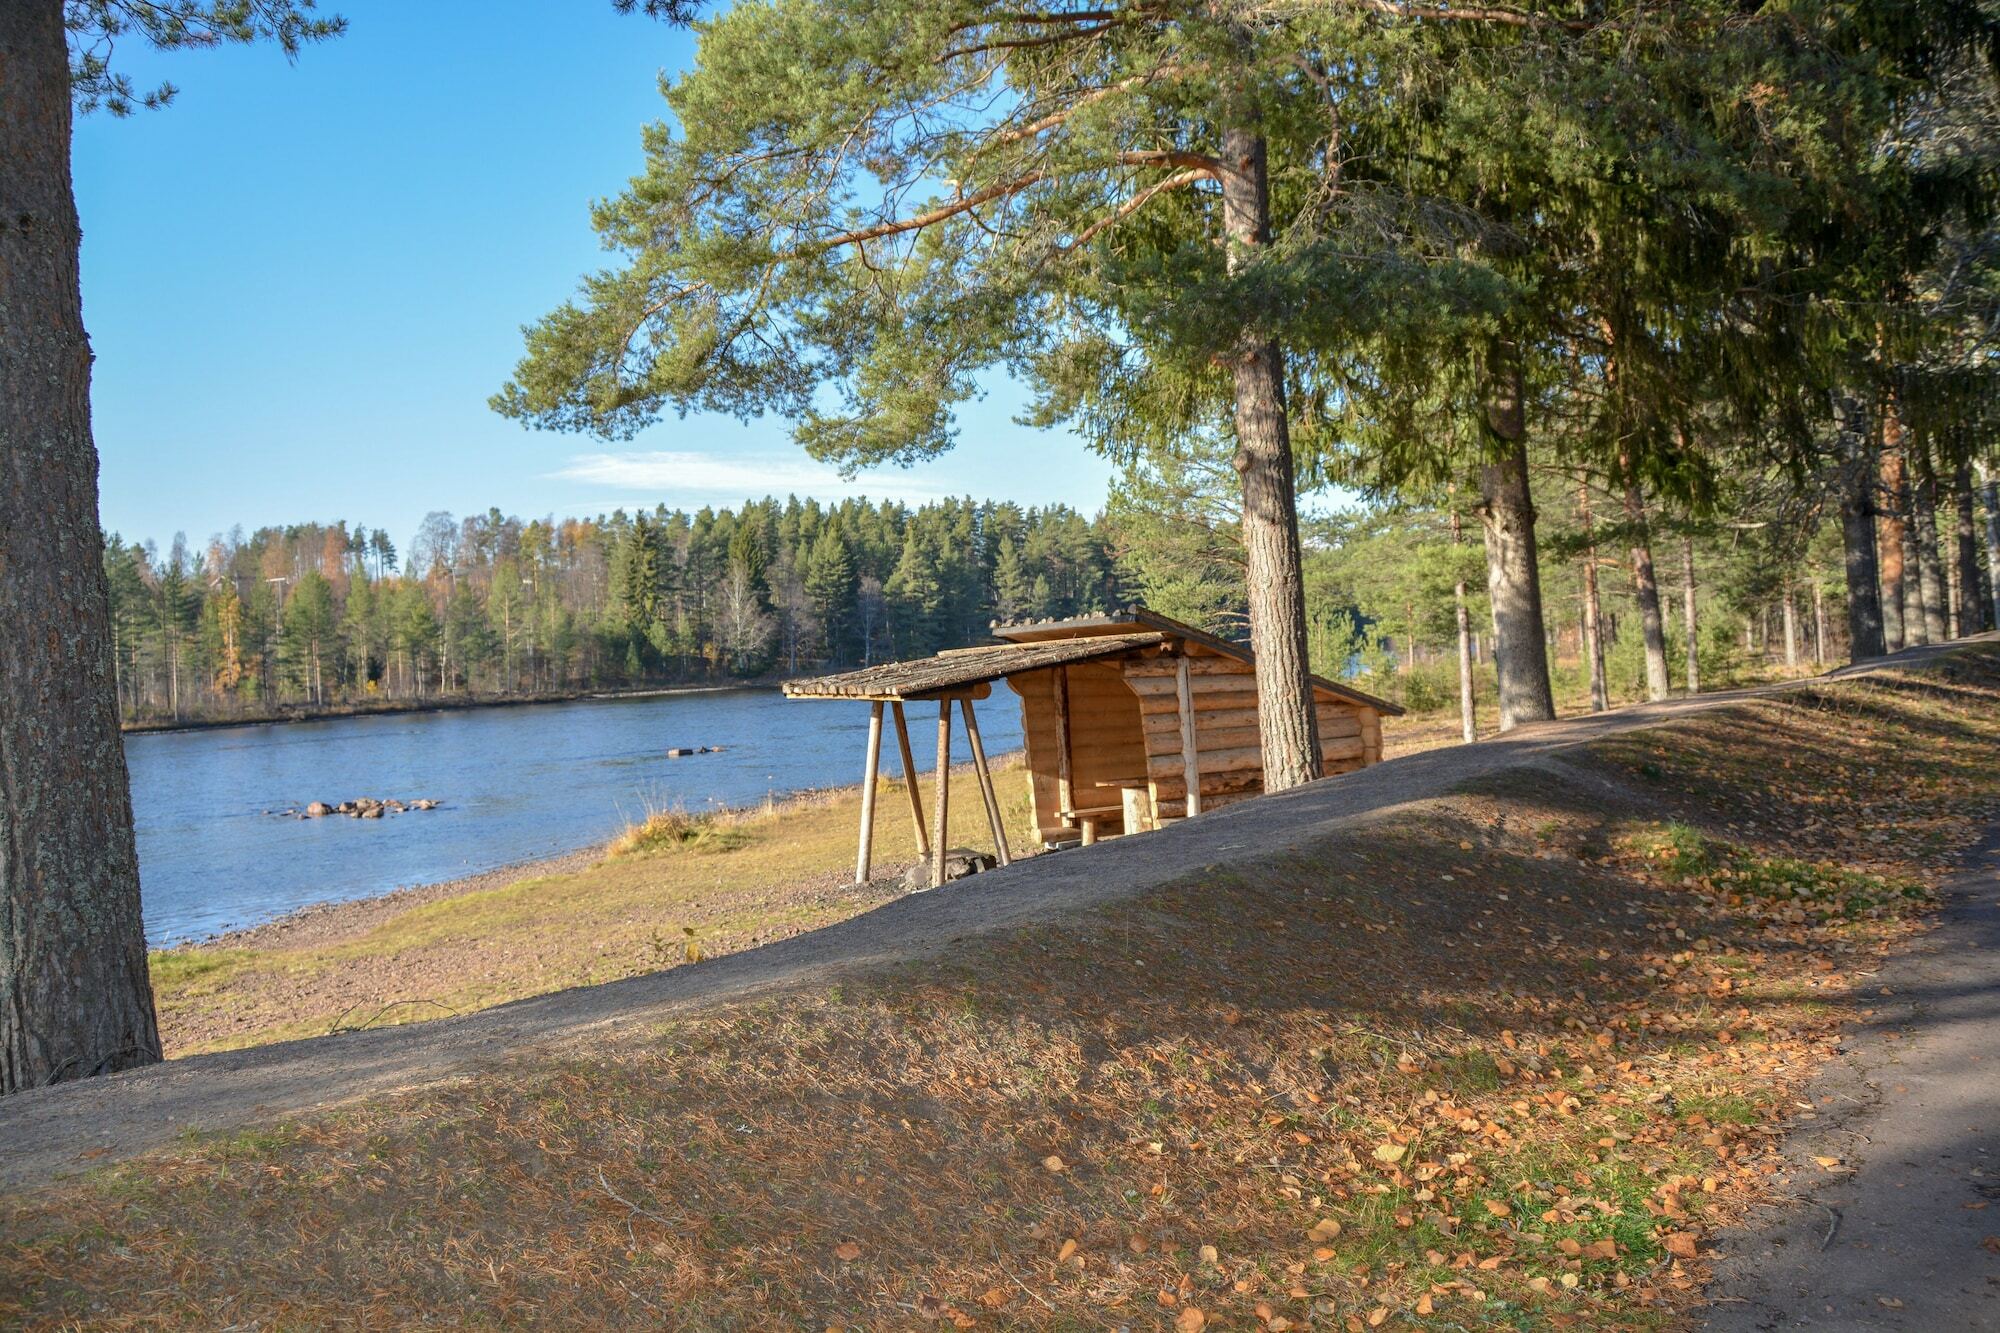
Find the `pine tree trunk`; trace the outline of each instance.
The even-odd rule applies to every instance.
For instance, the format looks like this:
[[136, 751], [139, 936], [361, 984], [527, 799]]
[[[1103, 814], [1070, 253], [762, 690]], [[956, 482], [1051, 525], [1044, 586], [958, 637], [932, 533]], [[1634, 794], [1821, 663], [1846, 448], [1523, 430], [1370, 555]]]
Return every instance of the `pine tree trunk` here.
[[[1454, 611], [1457, 634], [1458, 668], [1462, 739], [1469, 744], [1477, 739], [1474, 677], [1473, 673], [1474, 643], [1470, 625], [1466, 584], [1463, 579], [1457, 579], [1454, 586]], [[1461, 535], [1460, 517], [1455, 504], [1451, 516], [1451, 531], [1455, 558]]]
[[1650, 543], [1649, 529], [1642, 491], [1636, 481], [1628, 481], [1624, 498], [1625, 515], [1633, 534], [1631, 553], [1634, 593], [1641, 615], [1648, 698], [1654, 702], [1670, 697], [1669, 671], [1664, 635], [1664, 624]]
[[1988, 599], [1988, 628], [2000, 628], [2000, 477], [1983, 458], [1977, 465], [1984, 515], [1984, 542], [1986, 553], [1986, 572]]
[[9, 0], [0, 6], [0, 434], [0, 804], [0, 1093], [158, 1061], [160, 1049], [147, 966], [127, 770], [120, 736], [104, 548], [97, 512], [97, 461], [89, 421], [90, 350], [82, 322], [78, 264], [80, 236], [70, 174], [71, 92], [62, 0]]
[[1556, 717], [1549, 674], [1534, 525], [1536, 516], [1530, 492], [1525, 437], [1525, 407], [1521, 377], [1504, 347], [1489, 357], [1490, 398], [1487, 413], [1489, 428], [1507, 447], [1507, 453], [1480, 468], [1480, 514], [1487, 558], [1489, 593], [1494, 625], [1501, 730]]
[[1876, 504], [1876, 470], [1870, 457], [1860, 404], [1845, 396], [1836, 401], [1843, 461], [1840, 472], [1843, 548], [1851, 659], [1857, 662], [1885, 653], [1884, 604], [1877, 557]]
[[1582, 614], [1591, 711], [1603, 711], [1608, 708], [1608, 690], [1606, 681], [1600, 597], [1592, 514], [1587, 480], [1579, 479], [1577, 515], [1584, 543], [1582, 573]]
[[1904, 518], [1907, 490], [1903, 457], [1900, 450], [1901, 428], [1892, 405], [1884, 423], [1885, 445], [1880, 460], [1880, 504], [1876, 506], [1880, 601], [1884, 651], [1897, 652], [1908, 642], [1905, 552], [1907, 528]]
[[1920, 453], [1912, 488], [1912, 533], [1917, 549], [1918, 583], [1926, 644], [1948, 642], [1950, 632], [1946, 609], [1946, 586], [1940, 557], [1936, 516], [1937, 483], [1928, 453]]
[[1789, 671], [1796, 671], [1799, 663], [1798, 628], [1793, 590], [1788, 584], [1783, 590], [1781, 607], [1783, 628], [1785, 665]]
[[1700, 693], [1699, 645], [1696, 596], [1697, 592], [1694, 547], [1691, 536], [1684, 536], [1682, 547], [1684, 583], [1683, 588], [1683, 609], [1686, 659], [1686, 675], [1688, 692], [1691, 696]]
[[[1236, 452], [1234, 462], [1242, 490], [1241, 531], [1245, 549], [1251, 641], [1255, 657], [1264, 790], [1273, 792], [1301, 785], [1321, 776], [1321, 755], [1309, 676], [1302, 566], [1295, 497], [1295, 469], [1285, 410], [1283, 360], [1277, 342], [1250, 332], [1238, 349], [1234, 373]], [[1231, 127], [1222, 133], [1224, 220], [1232, 272], [1250, 261], [1270, 240], [1270, 216], [1264, 140], [1254, 131]]]
[[1970, 463], [1961, 459], [1954, 471], [1952, 488], [1954, 504], [1955, 566], [1957, 573], [1957, 635], [1964, 636], [1979, 632], [1984, 626], [1985, 609], [1980, 590], [1977, 525]]
[[1813, 658], [1815, 665], [1822, 665], [1828, 660], [1827, 645], [1828, 624], [1825, 609], [1824, 593], [1819, 577], [1815, 574], [1812, 588], [1814, 619]]

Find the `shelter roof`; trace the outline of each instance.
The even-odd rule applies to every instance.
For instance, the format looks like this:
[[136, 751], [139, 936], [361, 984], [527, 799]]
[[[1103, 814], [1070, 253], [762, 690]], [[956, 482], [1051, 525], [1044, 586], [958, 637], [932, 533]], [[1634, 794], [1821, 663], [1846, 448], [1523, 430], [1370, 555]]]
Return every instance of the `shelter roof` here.
[[1039, 643], [1003, 643], [948, 651], [932, 657], [874, 666], [840, 674], [787, 681], [782, 688], [787, 697], [904, 700], [927, 698], [1043, 668], [1120, 656], [1162, 646], [1168, 637], [1160, 632], [1146, 631], [1074, 637]]
[[[1042, 644], [1152, 632], [1254, 665], [1255, 656], [1247, 646], [1220, 637], [1135, 604], [1121, 610], [1064, 619], [992, 624], [992, 634], [1015, 644]], [[1401, 716], [1404, 708], [1345, 684], [1314, 675], [1310, 679], [1317, 690], [1374, 709], [1385, 715]]]

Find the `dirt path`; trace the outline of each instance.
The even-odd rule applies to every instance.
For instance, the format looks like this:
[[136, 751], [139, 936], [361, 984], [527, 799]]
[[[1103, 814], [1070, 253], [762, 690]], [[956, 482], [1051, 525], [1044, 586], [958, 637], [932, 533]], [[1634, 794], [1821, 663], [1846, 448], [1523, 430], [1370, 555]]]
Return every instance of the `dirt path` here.
[[1995, 828], [1944, 891], [1946, 905], [1939, 926], [1914, 949], [1891, 960], [1878, 977], [1883, 1002], [1811, 1089], [1814, 1119], [1787, 1144], [1798, 1204], [1722, 1239], [1726, 1259], [1718, 1266], [1709, 1328], [1725, 1333], [1788, 1329], [1970, 1330], [2000, 1328], [2000, 828]]
[[[1055, 919], [1232, 861], [1264, 856], [1323, 840], [1353, 819], [1446, 793], [1467, 779], [1541, 761], [1562, 748], [1809, 682], [1682, 699], [1516, 730], [1504, 738], [1417, 754], [1336, 779], [1230, 807], [1152, 834], [1024, 862], [930, 893], [907, 897], [830, 928], [694, 966], [530, 999], [439, 1022], [351, 1033], [179, 1060], [118, 1075], [14, 1095], [0, 1102], [0, 1185], [17, 1186], [146, 1150], [189, 1130], [214, 1131], [324, 1108], [388, 1090], [433, 1084], [468, 1075], [529, 1045], [584, 1040], [604, 1025], [644, 1023], [686, 1006], [822, 981], [834, 974], [928, 956], [967, 936]], [[1877, 665], [1903, 665], [1940, 654], [1952, 644], [1908, 651]]]

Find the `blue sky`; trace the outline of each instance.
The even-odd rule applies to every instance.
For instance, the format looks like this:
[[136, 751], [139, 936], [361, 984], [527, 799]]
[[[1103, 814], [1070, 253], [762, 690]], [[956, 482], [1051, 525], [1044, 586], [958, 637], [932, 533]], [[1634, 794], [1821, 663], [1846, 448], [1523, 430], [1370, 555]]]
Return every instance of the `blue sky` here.
[[664, 115], [657, 78], [691, 58], [690, 37], [640, 17], [615, 15], [608, 0], [331, 0], [351, 31], [289, 65], [274, 48], [117, 55], [143, 88], [168, 78], [182, 90], [172, 107], [119, 121], [100, 113], [78, 120], [74, 159], [82, 222], [85, 315], [96, 355], [93, 396], [105, 528], [164, 543], [179, 529], [198, 544], [216, 531], [312, 519], [384, 526], [403, 544], [426, 511], [582, 514], [643, 504], [724, 505], [758, 494], [972, 495], [1100, 508], [1110, 468], [1072, 438], [1013, 425], [1019, 392], [1004, 382], [962, 415], [960, 447], [917, 470], [883, 469], [846, 484], [791, 444], [781, 421], [670, 420], [626, 443], [528, 431], [485, 407], [518, 358], [521, 327], [567, 297], [582, 274], [606, 261], [588, 226], [588, 201], [615, 192], [640, 168], [639, 127]]

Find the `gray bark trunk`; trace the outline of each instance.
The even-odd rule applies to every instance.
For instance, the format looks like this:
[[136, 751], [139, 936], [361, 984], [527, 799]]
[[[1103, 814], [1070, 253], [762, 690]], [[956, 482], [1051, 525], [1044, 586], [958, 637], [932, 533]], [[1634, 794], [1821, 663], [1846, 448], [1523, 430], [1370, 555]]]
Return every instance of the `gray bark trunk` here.
[[1487, 414], [1489, 428], [1508, 446], [1505, 454], [1480, 468], [1480, 514], [1487, 558], [1489, 592], [1495, 631], [1495, 658], [1499, 682], [1500, 725], [1503, 731], [1519, 724], [1554, 719], [1555, 711], [1549, 673], [1534, 527], [1536, 518], [1530, 491], [1525, 440], [1525, 406], [1520, 372], [1503, 349], [1489, 360], [1490, 399]]
[[[1282, 352], [1275, 341], [1251, 332], [1238, 348], [1234, 374], [1236, 452], [1234, 462], [1242, 490], [1242, 532], [1247, 562], [1248, 608], [1256, 675], [1264, 790], [1275, 791], [1301, 785], [1321, 776], [1321, 756], [1310, 684], [1301, 554], [1296, 513], [1294, 460], [1288, 433]], [[1265, 141], [1254, 131], [1234, 127], [1222, 133], [1223, 157], [1229, 168], [1223, 178], [1223, 210], [1232, 272], [1248, 263], [1271, 240]]]
[[1945, 580], [1940, 555], [1936, 511], [1937, 485], [1934, 471], [1927, 454], [1919, 455], [1917, 475], [1912, 486], [1912, 534], [1917, 548], [1918, 586], [1924, 627], [1925, 643], [1942, 643], [1950, 638]]
[[1691, 536], [1685, 536], [1682, 545], [1684, 584], [1683, 589], [1683, 608], [1686, 660], [1686, 675], [1688, 692], [1691, 696], [1700, 693], [1699, 646], [1697, 612], [1697, 590], [1694, 547]]
[[1859, 661], [1884, 655], [1884, 602], [1877, 558], [1876, 504], [1877, 482], [1860, 405], [1849, 397], [1836, 400], [1843, 457], [1840, 475], [1843, 545], [1851, 660]]
[[1825, 609], [1824, 595], [1820, 580], [1816, 572], [1812, 588], [1814, 617], [1813, 658], [1815, 665], [1823, 665], [1827, 660], [1827, 640], [1828, 624]]
[[1788, 670], [1795, 670], [1799, 664], [1798, 627], [1793, 590], [1789, 586], [1784, 589], [1781, 603], [1785, 664]]
[[1605, 711], [1608, 707], [1608, 688], [1606, 683], [1601, 607], [1592, 514], [1587, 480], [1580, 480], [1578, 488], [1578, 518], [1584, 543], [1582, 574], [1582, 614], [1591, 711]]
[[1984, 459], [1977, 465], [1985, 518], [1984, 525], [1984, 542], [1987, 556], [1986, 572], [1989, 597], [1990, 627], [2000, 628], [2000, 478]]
[[78, 263], [80, 236], [70, 173], [71, 98], [63, 0], [9, 0], [0, 6], [0, 434], [0, 694], [0, 1093], [103, 1073], [159, 1059], [159, 1041], [148, 975], [126, 765], [120, 736], [107, 583], [97, 505], [97, 461], [89, 421], [90, 350], [82, 323]]
[[[1457, 635], [1459, 687], [1462, 737], [1467, 744], [1477, 739], [1474, 675], [1473, 668], [1474, 643], [1470, 625], [1466, 584], [1462, 578], [1454, 584], [1454, 607]], [[1461, 538], [1460, 516], [1454, 504], [1451, 521], [1453, 547], [1457, 547]]]
[[1981, 595], [1976, 511], [1970, 463], [1960, 460], [1954, 472], [1952, 489], [1954, 504], [1955, 566], [1957, 574], [1957, 598], [1958, 634], [1964, 635], [1974, 634], [1984, 627], [1985, 608]]
[[1670, 697], [1669, 669], [1664, 636], [1664, 624], [1650, 543], [1649, 528], [1643, 495], [1637, 481], [1628, 482], [1624, 499], [1625, 514], [1633, 535], [1631, 553], [1634, 593], [1641, 615], [1648, 698], [1654, 702]]

